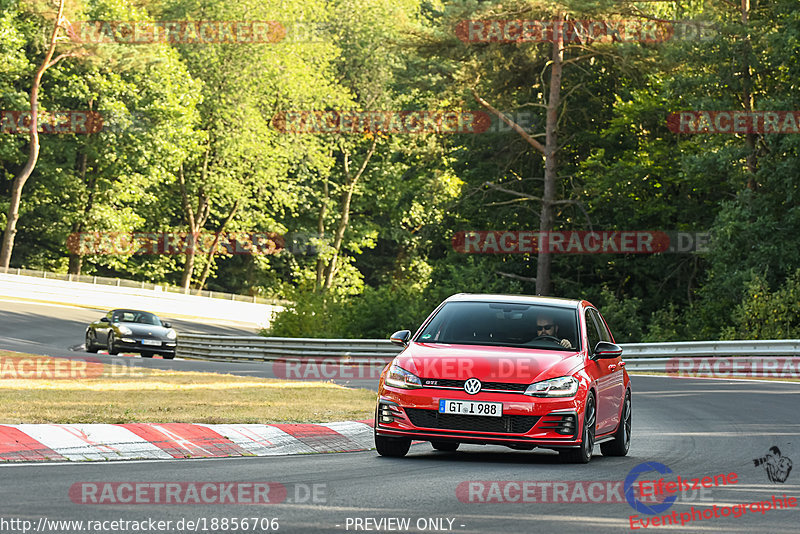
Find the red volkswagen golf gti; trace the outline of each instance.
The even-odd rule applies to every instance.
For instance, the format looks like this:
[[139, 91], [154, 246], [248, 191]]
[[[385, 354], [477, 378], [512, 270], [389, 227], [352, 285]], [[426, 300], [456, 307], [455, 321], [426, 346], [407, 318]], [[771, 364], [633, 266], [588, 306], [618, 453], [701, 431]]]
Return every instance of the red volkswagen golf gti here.
[[631, 431], [631, 387], [620, 347], [616, 345], [604, 318], [589, 302], [545, 297], [458, 294], [447, 299], [429, 316], [413, 338], [409, 330], [398, 331], [390, 339], [405, 348], [381, 374], [375, 425], [375, 443], [379, 455], [399, 457], [406, 455], [412, 440], [430, 441], [435, 450], [455, 451], [460, 443], [505, 445], [513, 449], [531, 450], [537, 447], [557, 450], [564, 462], [589, 463], [596, 443], [605, 456], [625, 456], [629, 450]]

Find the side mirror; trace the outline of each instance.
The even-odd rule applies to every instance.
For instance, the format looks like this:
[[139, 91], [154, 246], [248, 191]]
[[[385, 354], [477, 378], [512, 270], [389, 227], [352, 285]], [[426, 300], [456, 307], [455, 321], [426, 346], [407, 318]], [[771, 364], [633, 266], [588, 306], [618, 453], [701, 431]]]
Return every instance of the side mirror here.
[[594, 348], [593, 359], [613, 359], [622, 355], [622, 348], [616, 344], [600, 340]]
[[402, 330], [396, 332], [390, 336], [390, 341], [393, 343], [404, 347], [407, 346], [412, 334], [409, 330]]
[[166, 328], [170, 328], [172, 327], [171, 323], [164, 321], [162, 321], [162, 326]]
[[109, 319], [108, 318], [104, 316], [105, 317], [100, 318], [100, 322], [109, 323]]

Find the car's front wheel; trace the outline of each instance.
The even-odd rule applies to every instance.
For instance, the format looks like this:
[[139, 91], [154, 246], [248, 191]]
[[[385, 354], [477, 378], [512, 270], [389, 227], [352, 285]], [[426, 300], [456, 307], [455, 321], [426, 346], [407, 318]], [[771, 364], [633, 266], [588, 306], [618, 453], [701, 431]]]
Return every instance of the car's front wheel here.
[[162, 354], [162, 357], [165, 359], [173, 359], [175, 358], [175, 354], [174, 353], [171, 353], [167, 354]]
[[119, 354], [119, 350], [115, 345], [115, 339], [114, 334], [113, 332], [109, 332], [108, 337], [108, 354], [111, 355], [117, 355]]
[[142, 358], [153, 358], [154, 354], [155, 353], [149, 352], [141, 352], [140, 354]]
[[431, 444], [434, 449], [439, 451], [448, 452], [452, 452], [457, 450], [460, 444], [458, 442], [442, 441], [432, 441]]
[[391, 457], [402, 457], [406, 455], [410, 448], [411, 440], [406, 438], [393, 438], [382, 436], [375, 434], [375, 443], [377, 452], [382, 456]]
[[603, 456], [626, 456], [628, 452], [630, 445], [632, 421], [631, 398], [630, 392], [627, 392], [625, 399], [621, 418], [617, 429], [614, 435], [614, 441], [606, 442], [600, 445]]
[[587, 398], [584, 414], [584, 421], [582, 433], [582, 440], [579, 448], [573, 449], [563, 449], [559, 451], [560, 458], [563, 462], [570, 463], [587, 463], [591, 460], [593, 452], [595, 436], [596, 408], [594, 394], [590, 393]]
[[98, 353], [98, 347], [95, 342], [95, 335], [93, 330], [86, 331], [85, 342], [85, 351], [92, 353]]

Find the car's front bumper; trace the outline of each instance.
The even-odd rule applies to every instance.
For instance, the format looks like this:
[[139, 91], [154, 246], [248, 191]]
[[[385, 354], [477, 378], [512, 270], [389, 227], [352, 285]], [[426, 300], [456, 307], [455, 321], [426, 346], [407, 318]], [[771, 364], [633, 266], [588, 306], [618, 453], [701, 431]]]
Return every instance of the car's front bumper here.
[[149, 352], [163, 354], [174, 355], [176, 350], [176, 341], [172, 340], [152, 340], [159, 342], [159, 345], [144, 344], [142, 339], [126, 336], [115, 340], [114, 347], [121, 352], [136, 352], [134, 353]]
[[[401, 390], [397, 388], [385, 387], [380, 390], [376, 422], [376, 433], [383, 436], [402, 437], [425, 441], [446, 440], [465, 443], [506, 445], [514, 447], [573, 448], [580, 444], [579, 430], [582, 426], [583, 401], [580, 390], [577, 396], [565, 398], [540, 398], [517, 394], [485, 392], [472, 396], [462, 391], [425, 388], [414, 390]], [[497, 402], [503, 402], [503, 417], [442, 414], [438, 412], [440, 399]]]

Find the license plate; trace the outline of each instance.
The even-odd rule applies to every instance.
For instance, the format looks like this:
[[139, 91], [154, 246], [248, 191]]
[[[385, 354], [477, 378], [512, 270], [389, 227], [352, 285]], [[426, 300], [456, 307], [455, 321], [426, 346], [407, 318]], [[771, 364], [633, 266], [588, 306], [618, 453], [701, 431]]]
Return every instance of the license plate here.
[[143, 345], [154, 346], [161, 346], [161, 341], [158, 340], [144, 339], [141, 341]]
[[498, 417], [502, 416], [502, 410], [503, 404], [496, 402], [484, 402], [460, 400], [452, 400], [440, 399], [438, 413]]

